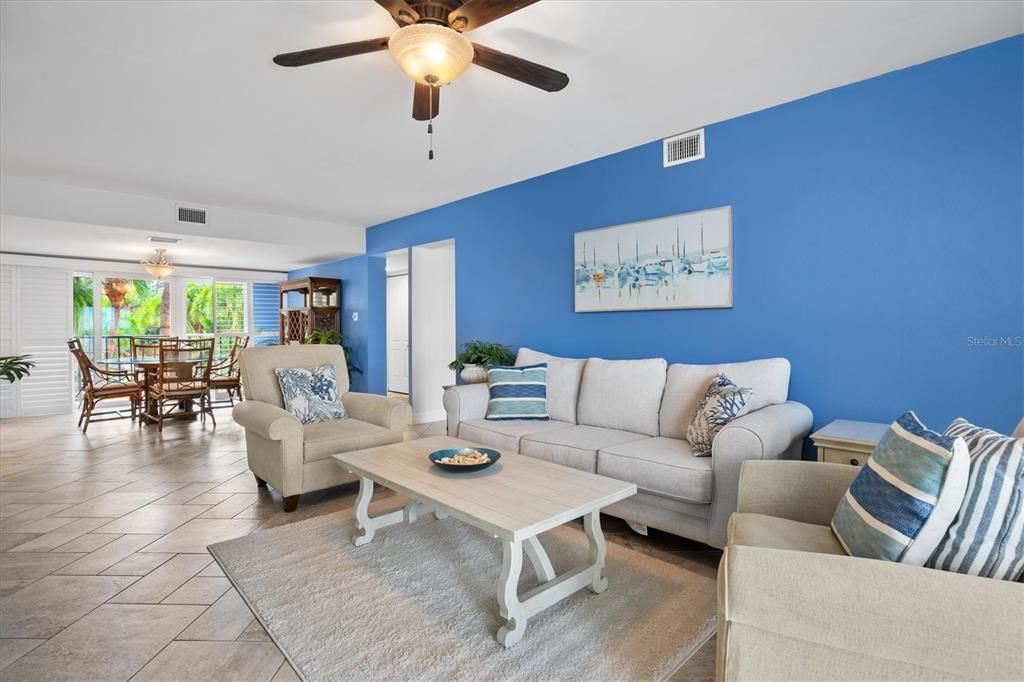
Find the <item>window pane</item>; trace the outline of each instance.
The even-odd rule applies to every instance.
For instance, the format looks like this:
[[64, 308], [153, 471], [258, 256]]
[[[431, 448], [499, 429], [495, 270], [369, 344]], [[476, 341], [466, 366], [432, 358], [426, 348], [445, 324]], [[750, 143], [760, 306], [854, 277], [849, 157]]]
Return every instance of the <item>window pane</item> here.
[[107, 278], [101, 282], [102, 292], [101, 330], [103, 335], [104, 357], [110, 359], [130, 359], [131, 351], [130, 337], [146, 335], [169, 335], [171, 331], [170, 308], [171, 287], [169, 282], [158, 280]]
[[225, 358], [229, 357], [235, 342], [235, 336], [217, 336], [215, 343], [214, 354], [216, 358]]
[[245, 305], [245, 285], [234, 283], [217, 283], [215, 300], [216, 308], [216, 333], [230, 332], [241, 333], [246, 332]]
[[79, 338], [85, 351], [91, 356], [94, 349], [94, 319], [93, 276], [74, 276], [73, 281], [73, 336]]
[[186, 333], [190, 335], [213, 334], [213, 287], [211, 283], [193, 282], [187, 282], [185, 286], [186, 290]]

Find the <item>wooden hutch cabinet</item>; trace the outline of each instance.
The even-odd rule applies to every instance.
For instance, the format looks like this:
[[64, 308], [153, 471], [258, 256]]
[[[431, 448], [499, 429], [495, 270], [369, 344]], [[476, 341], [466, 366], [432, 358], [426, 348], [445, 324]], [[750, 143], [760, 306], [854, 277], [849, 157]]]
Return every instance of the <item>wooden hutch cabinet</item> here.
[[[340, 331], [341, 281], [337, 279], [312, 277], [279, 282], [280, 310], [280, 344], [305, 343], [307, 337], [314, 330]], [[302, 296], [302, 306], [289, 306], [289, 294]]]

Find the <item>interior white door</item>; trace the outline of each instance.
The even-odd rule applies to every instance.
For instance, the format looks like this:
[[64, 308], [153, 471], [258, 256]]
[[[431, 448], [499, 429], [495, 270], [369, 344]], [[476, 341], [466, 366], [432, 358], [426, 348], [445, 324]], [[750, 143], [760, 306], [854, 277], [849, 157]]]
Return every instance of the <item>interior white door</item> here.
[[408, 275], [400, 275], [387, 278], [387, 318], [388, 352], [387, 366], [388, 374], [388, 390], [397, 393], [409, 393], [409, 300], [408, 296], [409, 280]]

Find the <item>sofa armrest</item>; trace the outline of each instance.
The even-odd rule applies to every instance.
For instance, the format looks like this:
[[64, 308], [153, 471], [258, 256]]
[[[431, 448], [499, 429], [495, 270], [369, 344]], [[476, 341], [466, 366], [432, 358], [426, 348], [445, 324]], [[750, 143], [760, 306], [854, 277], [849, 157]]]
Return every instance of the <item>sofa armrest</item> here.
[[458, 425], [462, 422], [472, 419], [480, 419], [486, 416], [489, 393], [489, 389], [486, 383], [450, 386], [444, 391], [443, 403], [447, 416], [447, 434], [451, 437], [458, 437]]
[[742, 464], [739, 481], [737, 512], [761, 514], [819, 525], [829, 525], [837, 505], [861, 469], [850, 465], [803, 461], [747, 461]]
[[236, 404], [232, 411], [233, 420], [246, 429], [254, 432], [263, 438], [274, 441], [291, 440], [303, 441], [303, 431], [301, 422], [291, 413], [275, 405], [254, 400], [246, 400]]
[[720, 431], [713, 442], [711, 464], [713, 472], [713, 492], [711, 514], [709, 521], [708, 544], [722, 548], [726, 541], [728, 519], [736, 509], [741, 464], [747, 460], [775, 460], [788, 457], [798, 457], [803, 439], [810, 431], [813, 419], [811, 411], [801, 403], [791, 401], [765, 407], [733, 420]]
[[409, 402], [375, 394], [347, 392], [342, 395], [342, 402], [347, 413], [353, 418], [395, 431], [403, 432], [412, 423], [412, 412]]
[[877, 560], [745, 546], [729, 546], [719, 566], [718, 679], [926, 679], [931, 678], [1024, 679], [1024, 587], [1015, 583]]

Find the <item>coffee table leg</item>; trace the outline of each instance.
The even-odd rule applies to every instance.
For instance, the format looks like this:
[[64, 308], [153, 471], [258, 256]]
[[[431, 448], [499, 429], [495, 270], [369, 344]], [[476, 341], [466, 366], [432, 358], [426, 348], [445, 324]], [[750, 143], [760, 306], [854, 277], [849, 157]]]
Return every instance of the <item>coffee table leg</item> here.
[[594, 510], [584, 517], [585, 532], [589, 542], [589, 552], [592, 574], [592, 581], [589, 587], [594, 593], [600, 593], [606, 590], [608, 586], [608, 579], [601, 574], [605, 565], [606, 547], [600, 523], [600, 510]]
[[359, 531], [351, 539], [356, 546], [364, 546], [373, 540], [375, 533], [375, 527], [373, 521], [368, 512], [368, 508], [373, 495], [374, 483], [372, 479], [360, 477], [360, 487], [355, 508], [355, 514]]
[[518, 597], [518, 581], [521, 573], [523, 553], [522, 545], [518, 541], [503, 540], [503, 560], [502, 571], [497, 584], [497, 596], [500, 614], [507, 622], [499, 628], [496, 637], [497, 641], [507, 648], [512, 646], [519, 642], [522, 637], [527, 625], [527, 616]]
[[552, 581], [555, 577], [555, 572], [547, 554], [537, 537], [533, 536], [525, 540], [523, 544], [525, 552], [531, 563], [538, 578], [545, 582]]

